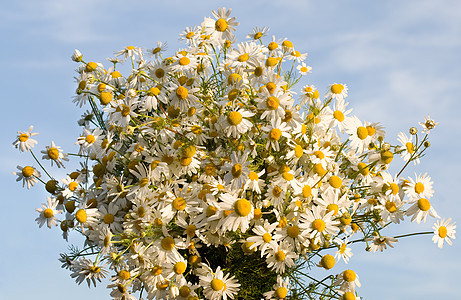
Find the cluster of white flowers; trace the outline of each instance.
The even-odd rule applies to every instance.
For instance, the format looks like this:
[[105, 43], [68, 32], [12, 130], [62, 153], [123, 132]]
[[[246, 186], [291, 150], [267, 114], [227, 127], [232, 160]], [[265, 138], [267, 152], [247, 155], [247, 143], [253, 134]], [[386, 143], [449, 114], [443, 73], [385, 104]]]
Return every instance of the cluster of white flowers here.
[[[268, 32], [267, 28], [255, 28], [246, 41], [236, 44], [233, 32], [238, 24], [230, 15], [231, 10], [223, 8], [216, 11], [199, 26], [189, 27], [180, 36], [189, 46], [164, 59], [167, 44], [159, 42], [150, 50], [129, 46], [115, 53], [118, 58], [109, 59], [111, 68], [95, 62], [86, 62], [77, 49], [71, 59], [79, 63], [75, 104], [90, 107], [79, 122], [83, 129], [75, 144], [80, 147], [77, 155], [83, 158], [82, 167], [58, 182], [44, 169], [50, 180], [42, 182], [41, 175], [33, 166], [19, 167], [18, 179], [29, 187], [41, 181], [51, 195], [38, 211], [37, 223], [51, 227], [59, 224], [65, 239], [72, 231], [86, 236], [85, 249], [62, 255], [63, 267], [70, 269], [77, 282], [97, 283], [112, 272], [111, 295], [114, 299], [137, 299], [134, 293], [144, 291], [149, 299], [235, 299], [243, 283], [228, 271], [228, 266], [209, 264], [214, 248], [238, 249], [264, 262], [276, 282], [270, 290], [262, 291], [267, 299], [284, 299], [290, 292], [290, 280], [300, 261], [314, 262], [328, 270], [341, 258], [346, 264], [352, 255], [350, 245], [352, 236], [366, 243], [369, 250], [374, 252], [393, 245], [398, 239], [381, 235], [380, 230], [392, 223], [399, 223], [407, 216], [418, 223], [426, 222], [427, 216], [439, 218], [430, 201], [434, 193], [431, 178], [426, 174], [405, 178], [399, 176], [410, 162], [418, 162], [421, 155], [429, 146], [428, 133], [437, 124], [428, 117], [423, 124], [423, 138], [412, 128], [409, 135], [399, 133], [400, 145], [392, 146], [386, 142], [383, 127], [377, 123], [364, 122], [352, 115], [347, 102], [348, 89], [345, 84], [333, 83], [323, 98], [313, 84], [302, 87], [299, 98], [291, 88], [312, 69], [304, 63], [307, 54], [298, 52], [289, 40], [272, 38], [267, 44], [261, 40]], [[348, 269], [337, 274], [329, 287], [337, 299], [357, 299], [355, 288], [360, 285], [355, 271]], [[436, 222], [433, 240], [440, 247], [454, 238], [455, 226], [449, 219]], [[69, 156], [52, 142], [42, 153], [44, 159], [62, 168]], [[31, 127], [27, 132], [19, 132], [14, 145], [22, 151], [31, 151], [35, 144]], [[390, 174], [387, 168], [397, 154], [402, 158], [404, 166], [397, 175]], [[124, 77], [118, 70], [125, 60], [132, 65], [131, 73]]]

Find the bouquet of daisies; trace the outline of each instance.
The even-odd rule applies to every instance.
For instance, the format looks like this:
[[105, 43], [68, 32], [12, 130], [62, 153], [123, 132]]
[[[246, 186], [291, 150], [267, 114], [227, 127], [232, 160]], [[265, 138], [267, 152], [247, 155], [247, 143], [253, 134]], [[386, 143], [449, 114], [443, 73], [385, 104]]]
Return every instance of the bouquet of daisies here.
[[[29, 188], [40, 181], [50, 195], [38, 210], [38, 226], [59, 227], [65, 240], [71, 234], [83, 235], [83, 248], [73, 247], [60, 259], [77, 283], [98, 284], [104, 277], [111, 280], [107, 286], [113, 299], [228, 299], [313, 299], [358, 299], [356, 289], [360, 284], [358, 275], [351, 269], [334, 269], [339, 259], [347, 263], [352, 256], [351, 243], [364, 242], [369, 252], [381, 251], [394, 245], [399, 237], [384, 236], [380, 231], [392, 224], [398, 224], [407, 217], [418, 223], [426, 222], [427, 217], [440, 218], [432, 206], [433, 182], [428, 174], [399, 177], [410, 164], [417, 164], [429, 145], [428, 134], [437, 124], [429, 116], [422, 124], [422, 133], [412, 126], [408, 134], [399, 133], [397, 146], [385, 141], [385, 131], [380, 124], [363, 121], [353, 115], [347, 103], [348, 87], [340, 83], [331, 84], [323, 97], [311, 83], [301, 87], [300, 80], [312, 70], [305, 62], [307, 54], [299, 52], [289, 40], [274, 37], [264, 40], [269, 29], [256, 27], [245, 42], [237, 43], [233, 33], [239, 24], [230, 14], [232, 10], [221, 8], [199, 26], [189, 27], [179, 36], [188, 47], [165, 56], [166, 43], [158, 42], [151, 50], [129, 46], [117, 52], [106, 64], [86, 61], [77, 49], [71, 59], [78, 63], [75, 104], [88, 109], [79, 121], [83, 133], [75, 139], [78, 151], [66, 153], [53, 142], [42, 151], [43, 158], [60, 169], [71, 155], [82, 161], [80, 168], [59, 179], [44, 168], [33, 152], [36, 141], [32, 126], [26, 132], [19, 132], [14, 146], [25, 152], [30, 152], [41, 170], [33, 166], [18, 167], [17, 179]], [[435, 222], [433, 234], [433, 241], [440, 247], [454, 239], [455, 227], [450, 218]], [[316, 267], [332, 270], [331, 276], [317, 279], [309, 275], [309, 270]], [[397, 174], [391, 174], [387, 169], [399, 156], [403, 166]], [[298, 85], [298, 93], [291, 90]]]

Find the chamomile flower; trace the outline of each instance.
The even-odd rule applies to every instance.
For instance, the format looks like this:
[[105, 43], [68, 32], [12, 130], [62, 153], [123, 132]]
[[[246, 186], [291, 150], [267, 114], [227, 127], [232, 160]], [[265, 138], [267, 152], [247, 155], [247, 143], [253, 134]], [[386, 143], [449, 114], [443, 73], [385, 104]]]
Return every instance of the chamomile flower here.
[[231, 162], [226, 164], [222, 167], [222, 171], [226, 172], [225, 177], [224, 175], [224, 180], [227, 184], [231, 184], [232, 189], [237, 189], [242, 187], [246, 181], [248, 176], [250, 172], [247, 166], [251, 162], [247, 161], [248, 153], [245, 153], [241, 156], [234, 151], [231, 156]]
[[196, 41], [200, 33], [201, 29], [201, 27], [199, 26], [195, 26], [191, 27], [186, 27], [186, 29], [178, 36], [180, 36], [179, 40], [183, 40], [188, 44], [192, 46], [194, 46], [196, 45]]
[[123, 60], [126, 60], [128, 57], [133, 60], [136, 58], [136, 54], [141, 60], [142, 58], [142, 49], [138, 47], [132, 46], [128, 46], [123, 49], [119, 51], [114, 52], [114, 55], [117, 56], [124, 56]]
[[316, 206], [309, 210], [305, 213], [301, 215], [302, 221], [301, 228], [305, 230], [301, 233], [311, 239], [314, 239], [314, 243], [325, 240], [325, 235], [328, 234], [332, 236], [336, 235], [339, 230], [338, 226], [338, 222], [333, 220], [334, 210], [327, 212], [319, 206]]
[[57, 205], [58, 205], [58, 201], [54, 198], [47, 197], [47, 203], [42, 203], [42, 207], [41, 208], [37, 208], [35, 211], [39, 213], [39, 217], [35, 219], [39, 225], [40, 228], [46, 223], [49, 228], [50, 228], [57, 225], [57, 220], [56, 215], [61, 213], [62, 211], [56, 209]]
[[335, 252], [335, 259], [338, 260], [339, 260], [341, 257], [346, 264], [349, 262], [350, 257], [354, 256], [353, 255], [352, 250], [349, 246], [348, 248], [348, 241], [347, 239], [343, 241], [339, 240], [338, 247], [338, 251]]
[[337, 279], [334, 283], [335, 285], [339, 285], [340, 286], [340, 290], [344, 292], [351, 291], [349, 292], [355, 293], [355, 290], [356, 286], [359, 287], [361, 286], [358, 275], [352, 270], [348, 269], [337, 275]]
[[419, 224], [421, 221], [425, 223], [426, 221], [427, 215], [430, 215], [435, 218], [440, 218], [428, 200], [424, 198], [419, 198], [406, 212], [407, 217], [408, 216], [412, 216], [411, 222], [415, 221]]
[[165, 42], [157, 41], [153, 48], [147, 49], [146, 52], [148, 55], [157, 59], [161, 58], [162, 53], [164, 53], [167, 49], [167, 42]]
[[372, 241], [371, 242], [369, 251], [373, 252], [373, 253], [379, 250], [381, 252], [387, 249], [388, 246], [392, 248], [395, 247], [392, 245], [398, 242], [397, 238], [382, 236], [377, 236], [370, 240]]
[[420, 160], [418, 156], [414, 157], [416, 146], [413, 142], [411, 137], [408, 137], [405, 133], [401, 132], [398, 135], [398, 140], [402, 145], [402, 151], [400, 155], [404, 161], [407, 161], [411, 159], [413, 160], [415, 165], [419, 164]]
[[205, 18], [201, 25], [204, 30], [206, 34], [211, 35], [211, 39], [219, 43], [218, 45], [222, 43], [227, 40], [232, 40], [234, 36], [233, 31], [235, 31], [235, 27], [239, 25], [239, 22], [235, 22], [235, 17], [230, 18], [231, 9], [227, 9], [225, 8], [218, 8], [218, 11], [211, 11], [215, 19], [211, 18]]
[[207, 299], [214, 299], [218, 300], [223, 299], [225, 300], [230, 299], [234, 299], [234, 296], [238, 293], [240, 285], [233, 275], [231, 278], [228, 273], [226, 274], [222, 271], [219, 265], [214, 273], [209, 267], [202, 269], [198, 276], [200, 280], [200, 286], [204, 287], [203, 293]]
[[250, 248], [252, 249], [255, 248], [261, 251], [261, 257], [263, 257], [269, 249], [275, 248], [278, 246], [277, 242], [281, 237], [281, 235], [275, 232], [275, 230], [278, 224], [276, 222], [271, 224], [267, 221], [262, 225], [256, 225], [252, 230], [255, 234], [255, 235], [248, 237], [246, 241], [253, 243]]
[[429, 116], [425, 117], [425, 120], [426, 121], [418, 123], [423, 127], [423, 129], [422, 133], [426, 133], [428, 134], [433, 128], [439, 124], [440, 123], [436, 122], [428, 115]]
[[272, 150], [276, 151], [280, 151], [280, 147], [279, 140], [280, 142], [282, 137], [289, 138], [290, 138], [290, 134], [289, 133], [290, 127], [287, 126], [286, 123], [281, 121], [281, 119], [276, 118], [271, 121], [271, 126], [265, 126], [261, 128], [262, 131], [267, 132], [266, 136], [267, 138], [266, 149], [272, 148]]
[[17, 181], [21, 181], [22, 179], [23, 184], [23, 188], [26, 183], [28, 189], [36, 183], [38, 182], [38, 177], [39, 179], [41, 175], [40, 172], [33, 167], [31, 166], [24, 166], [26, 167], [17, 166], [17, 169], [21, 172], [13, 172], [13, 174], [18, 176], [19, 177], [15, 180]]
[[445, 218], [441, 220], [437, 220], [437, 221], [432, 228], [434, 229], [434, 236], [432, 237], [432, 241], [437, 244], [438, 248], [442, 248], [444, 243], [445, 242], [451, 246], [452, 244], [452, 240], [450, 239], [455, 239], [455, 233], [456, 233], [455, 229], [456, 227], [455, 222], [451, 223], [451, 218], [446, 219], [446, 221]]
[[77, 285], [81, 283], [86, 280], [89, 288], [92, 282], [95, 287], [96, 285], [96, 281], [100, 281], [108, 275], [109, 271], [105, 269], [105, 265], [101, 265], [97, 262], [93, 262], [91, 259], [81, 258], [73, 264], [72, 269], [73, 273], [71, 275], [72, 278], [76, 278]]
[[62, 161], [68, 161], [69, 159], [67, 158], [68, 154], [67, 153], [63, 153], [61, 147], [55, 145], [53, 141], [52, 141], [50, 146], [46, 146], [46, 150], [42, 150], [41, 153], [43, 154], [42, 159], [52, 160], [51, 161], [51, 165], [53, 165], [53, 161], [55, 163], [58, 168], [63, 167], [64, 167], [64, 165]]
[[27, 151], [34, 147], [35, 144], [37, 144], [37, 141], [30, 138], [36, 135], [38, 135], [38, 133], [32, 133], [33, 127], [34, 126], [30, 126], [28, 130], [26, 132], [18, 131], [17, 133], [18, 135], [16, 139], [13, 143], [14, 147], [19, 149], [22, 152]]
[[80, 145], [79, 155], [80, 154], [82, 154], [84, 150], [85, 151], [89, 153], [95, 152], [97, 148], [98, 143], [102, 142], [103, 138], [102, 134], [103, 132], [100, 128], [96, 128], [92, 130], [88, 128], [84, 128], [83, 130], [83, 134], [80, 136], [75, 144]]
[[327, 98], [331, 98], [330, 97], [337, 100], [342, 100], [347, 97], [348, 88], [347, 85], [343, 84], [336, 83], [331, 85], [330, 85], [329, 89], [326, 95]]
[[253, 171], [249, 172], [248, 179], [243, 188], [245, 190], [250, 190], [255, 192], [259, 194], [261, 194], [261, 190], [265, 185], [264, 180], [260, 179], [260, 177], [266, 172], [263, 170], [258, 173]]
[[279, 274], [285, 273], [285, 269], [295, 266], [295, 260], [299, 257], [292, 249], [289, 243], [285, 241], [280, 242], [278, 246], [271, 249], [269, 251], [266, 255], [267, 267], [275, 271]]
[[311, 67], [307, 65], [303, 62], [301, 64], [296, 67], [296, 68], [299, 72], [302, 75], [306, 75], [312, 71], [312, 67]]
[[253, 127], [252, 122], [247, 119], [251, 117], [255, 114], [253, 113], [241, 108], [236, 110], [231, 111], [228, 115], [222, 115], [219, 119], [219, 123], [224, 132], [228, 137], [239, 138], [243, 134], [244, 134]]
[[254, 216], [254, 207], [252, 203], [248, 200], [244, 198], [239, 198], [233, 195], [226, 193], [219, 196], [223, 202], [219, 204], [221, 208], [224, 212], [223, 218], [219, 221], [218, 227], [220, 227], [223, 232], [228, 231], [235, 231], [240, 228], [241, 232], [245, 232], [249, 229], [250, 221]]
[[415, 173], [416, 178], [414, 179], [410, 177], [409, 179], [409, 183], [404, 186], [405, 195], [406, 193], [411, 201], [415, 201], [419, 199], [419, 198], [423, 198], [430, 199], [435, 191], [432, 189], [433, 181], [430, 179], [432, 178], [425, 173], [422, 175], [416, 175]]
[[287, 277], [284, 281], [281, 276], [277, 276], [277, 283], [273, 285], [272, 290], [268, 292], [264, 293], [264, 297], [269, 300], [276, 299], [278, 300], [286, 298], [288, 294], [289, 282], [289, 278]]
[[267, 36], [267, 34], [269, 30], [269, 28], [265, 27], [255, 27], [251, 33], [246, 36], [246, 38], [256, 40], [261, 40], [262, 37]]

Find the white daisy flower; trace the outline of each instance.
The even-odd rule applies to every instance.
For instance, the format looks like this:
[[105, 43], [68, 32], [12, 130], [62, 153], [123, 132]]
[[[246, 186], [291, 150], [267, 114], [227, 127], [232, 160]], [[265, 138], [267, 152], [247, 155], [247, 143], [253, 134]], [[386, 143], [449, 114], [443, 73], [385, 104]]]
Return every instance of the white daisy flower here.
[[36, 135], [38, 135], [38, 133], [32, 133], [33, 127], [34, 126], [30, 126], [28, 130], [26, 132], [18, 131], [17, 133], [18, 135], [16, 139], [13, 143], [14, 148], [20, 148], [18, 149], [22, 152], [27, 151], [34, 147], [35, 144], [37, 144], [37, 141], [30, 138]]

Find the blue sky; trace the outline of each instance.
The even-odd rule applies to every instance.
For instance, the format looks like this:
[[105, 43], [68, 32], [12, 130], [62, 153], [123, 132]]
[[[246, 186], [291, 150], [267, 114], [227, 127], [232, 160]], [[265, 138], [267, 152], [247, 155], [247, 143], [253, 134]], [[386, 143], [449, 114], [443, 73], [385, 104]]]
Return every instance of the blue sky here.
[[[61, 270], [57, 258], [68, 247], [56, 230], [38, 229], [35, 210], [46, 198], [46, 192], [37, 187], [28, 192], [15, 182], [16, 165], [33, 164], [32, 159], [27, 154], [21, 154], [11, 146], [17, 130], [26, 130], [32, 124], [39, 133], [37, 152], [53, 140], [67, 151], [75, 151], [74, 142], [81, 132], [76, 123], [82, 111], [71, 102], [75, 87], [73, 78], [75, 65], [69, 58], [76, 47], [90, 60], [103, 61], [115, 51], [129, 45], [150, 48], [157, 41], [167, 41], [169, 53], [184, 46], [177, 41], [178, 34], [186, 27], [201, 23], [211, 10], [223, 6], [231, 7], [240, 24], [237, 33], [239, 41], [256, 26], [270, 26], [270, 34], [290, 39], [298, 50], [309, 53], [307, 63], [313, 67], [313, 73], [306, 77], [305, 83], [315, 84], [322, 92], [330, 83], [339, 82], [349, 85], [349, 102], [354, 114], [364, 120], [381, 123], [386, 127], [388, 140], [396, 143], [397, 133], [416, 125], [429, 114], [441, 124], [432, 132], [432, 145], [421, 165], [404, 175], [428, 172], [434, 181], [435, 193], [433, 204], [440, 216], [461, 220], [458, 186], [461, 163], [458, 153], [461, 146], [461, 126], [459, 122], [461, 81], [461, 1], [380, 1], [228, 1], [170, 1], [162, 3], [155, 1], [109, 1], [20, 0], [2, 3], [0, 29], [3, 42], [0, 51], [0, 77], [3, 116], [0, 121], [5, 133], [1, 135], [0, 184], [4, 194], [2, 201], [0, 264], [0, 299], [110, 299], [104, 286], [90, 289], [83, 285], [77, 286], [66, 270]], [[431, 235], [400, 240], [395, 249], [373, 255], [364, 251], [364, 245], [353, 246], [354, 255], [349, 265], [339, 264], [335, 269], [339, 272], [347, 267], [356, 270], [363, 284], [358, 293], [366, 299], [456, 299], [461, 292], [458, 273], [461, 266], [459, 241], [455, 239], [455, 245], [440, 250], [431, 242]], [[431, 230], [431, 220], [421, 225], [406, 223], [389, 231], [389, 235]], [[56, 170], [55, 174], [65, 175], [64, 170]]]

